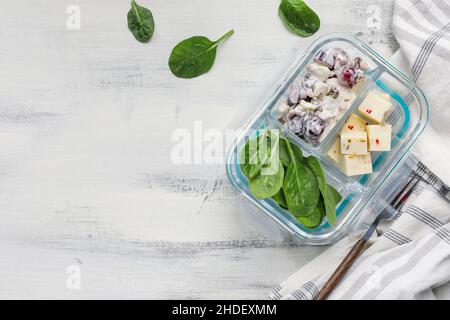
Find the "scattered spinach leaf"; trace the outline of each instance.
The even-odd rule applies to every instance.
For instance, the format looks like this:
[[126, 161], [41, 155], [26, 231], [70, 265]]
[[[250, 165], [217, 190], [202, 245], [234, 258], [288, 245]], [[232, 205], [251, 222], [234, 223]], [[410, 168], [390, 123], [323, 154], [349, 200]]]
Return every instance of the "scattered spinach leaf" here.
[[221, 44], [235, 32], [231, 30], [216, 41], [212, 41], [203, 36], [195, 36], [182, 41], [175, 46], [170, 55], [168, 64], [171, 71], [174, 75], [180, 78], [192, 78], [197, 77], [209, 71], [212, 67], [214, 63], [216, 55], [217, 47]]
[[144, 7], [137, 4], [135, 0], [131, 0], [131, 8], [127, 14], [128, 26], [129, 29], [136, 39], [141, 42], [148, 42], [151, 38], [154, 32], [154, 21], [153, 16], [150, 10]]
[[287, 29], [296, 34], [303, 37], [308, 37], [315, 33], [320, 27], [320, 20], [316, 13], [312, 9], [307, 6], [303, 0], [282, 0], [278, 10], [280, 17]]
[[291, 158], [291, 163], [288, 167], [283, 185], [285, 195], [289, 210], [294, 216], [309, 216], [317, 206], [320, 196], [320, 191], [317, 182], [317, 180], [314, 175], [308, 167], [303, 165], [297, 161], [288, 140], [286, 140], [287, 147]]

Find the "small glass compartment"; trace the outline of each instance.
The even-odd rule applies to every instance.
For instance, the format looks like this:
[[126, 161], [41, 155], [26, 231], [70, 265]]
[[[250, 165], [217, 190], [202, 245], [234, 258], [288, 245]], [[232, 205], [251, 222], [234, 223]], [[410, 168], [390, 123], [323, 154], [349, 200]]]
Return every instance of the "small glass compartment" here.
[[[228, 154], [226, 168], [230, 182], [244, 197], [264, 212], [267, 217], [276, 222], [301, 242], [314, 245], [325, 245], [340, 239], [360, 214], [365, 206], [377, 199], [382, 189], [388, 186], [387, 180], [405, 156], [424, 128], [428, 118], [428, 106], [422, 91], [407, 77], [363, 43], [352, 36], [341, 34], [331, 34], [318, 39], [292, 67], [282, 83], [266, 101], [233, 144]], [[318, 158], [322, 165], [329, 184], [339, 191], [343, 198], [336, 208], [337, 220], [331, 225], [324, 219], [318, 227], [312, 229], [304, 227], [289, 211], [283, 209], [272, 199], [256, 199], [249, 190], [247, 179], [243, 173], [239, 161], [240, 153], [248, 139], [257, 135], [258, 131], [267, 128], [279, 129], [282, 136], [288, 138], [290, 142], [300, 147], [305, 155], [312, 155]], [[362, 82], [354, 90], [355, 98], [327, 131], [326, 135], [317, 143], [311, 143], [297, 135], [281, 121], [277, 107], [286, 101], [291, 85], [308, 72], [308, 67], [318, 53], [330, 48], [343, 48], [355, 56], [360, 57], [367, 63]], [[392, 126], [391, 151], [370, 152], [373, 173], [356, 176], [347, 176], [340, 167], [327, 153], [340, 134], [343, 124], [352, 113], [359, 113], [358, 108], [370, 91], [385, 95], [393, 105], [384, 122]], [[383, 203], [387, 203], [389, 199], [383, 199]]]
[[[328, 42], [316, 50], [309, 51], [304, 58], [302, 63], [295, 68], [290, 78], [286, 80], [286, 85], [277, 98], [271, 113], [272, 117], [277, 120], [291, 131], [312, 148], [317, 148], [324, 142], [362, 94], [373, 83], [373, 79], [377, 77], [380, 69], [378, 63], [364, 52], [347, 41], [338, 40]], [[332, 61], [328, 62], [330, 55]]]

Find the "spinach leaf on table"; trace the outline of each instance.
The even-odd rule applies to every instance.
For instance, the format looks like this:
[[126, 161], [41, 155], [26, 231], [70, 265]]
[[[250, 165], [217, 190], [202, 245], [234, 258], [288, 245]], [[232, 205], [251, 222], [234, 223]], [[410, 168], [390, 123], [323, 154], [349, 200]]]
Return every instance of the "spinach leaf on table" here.
[[135, 0], [131, 0], [131, 8], [128, 13], [127, 17], [128, 23], [128, 27], [131, 32], [138, 41], [143, 42], [148, 42], [151, 38], [154, 32], [154, 21], [153, 16], [150, 10], [137, 4]]
[[320, 192], [316, 178], [310, 169], [297, 161], [290, 144], [288, 140], [286, 140], [287, 147], [291, 158], [291, 163], [289, 166], [285, 175], [285, 179], [283, 184], [283, 188], [289, 210], [295, 216], [309, 216], [317, 206], [320, 198]]
[[221, 44], [235, 32], [231, 30], [216, 41], [212, 41], [203, 36], [195, 36], [182, 41], [175, 46], [170, 55], [168, 64], [171, 71], [174, 75], [180, 78], [195, 78], [209, 71], [212, 67], [214, 63], [216, 55], [217, 47]]
[[287, 29], [296, 34], [303, 37], [307, 37], [312, 35], [319, 29], [320, 25], [320, 20], [316, 13], [305, 4], [303, 0], [282, 0], [279, 9], [279, 15], [284, 24]]

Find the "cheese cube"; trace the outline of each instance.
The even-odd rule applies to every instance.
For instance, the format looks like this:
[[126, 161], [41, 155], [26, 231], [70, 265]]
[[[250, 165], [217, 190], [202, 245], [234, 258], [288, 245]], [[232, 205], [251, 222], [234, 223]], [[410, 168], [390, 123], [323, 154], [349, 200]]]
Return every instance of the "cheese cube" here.
[[376, 123], [376, 124], [380, 124], [384, 121], [385, 117], [388, 112], [392, 107], [392, 102], [388, 101], [382, 97], [373, 92], [369, 92], [367, 96], [364, 100], [360, 105], [358, 109], [361, 114], [366, 118]]
[[341, 134], [348, 132], [362, 131], [363, 132], [365, 131], [367, 123], [368, 122], [356, 114], [352, 113], [349, 117], [344, 124], [341, 130]]
[[377, 92], [376, 94], [382, 98], [388, 101], [389, 103], [391, 99], [391, 97], [389, 94], [382, 92]]
[[391, 147], [391, 134], [392, 130], [390, 125], [368, 125], [367, 128], [368, 139], [368, 143], [369, 151], [390, 151]]
[[340, 166], [343, 172], [348, 176], [352, 176], [372, 173], [372, 165], [370, 153], [363, 155], [341, 155], [339, 159], [340, 161]]
[[360, 77], [356, 83], [352, 88], [352, 92], [353, 92], [357, 95], [364, 86], [366, 82], [366, 78], [362, 77]]
[[346, 132], [341, 135], [341, 154], [352, 154], [363, 155], [368, 153], [367, 144], [367, 132]]
[[339, 163], [340, 147], [340, 140], [341, 139], [337, 138], [332, 146], [327, 153], [328, 156], [337, 163]]

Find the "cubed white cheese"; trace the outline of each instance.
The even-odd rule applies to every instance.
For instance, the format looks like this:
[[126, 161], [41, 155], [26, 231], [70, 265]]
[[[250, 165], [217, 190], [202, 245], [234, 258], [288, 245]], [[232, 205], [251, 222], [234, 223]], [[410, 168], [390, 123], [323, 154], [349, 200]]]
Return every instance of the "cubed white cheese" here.
[[312, 97], [317, 98], [322, 95], [326, 94], [329, 92], [330, 88], [326, 83], [321, 81], [317, 81], [314, 85], [312, 93]]
[[360, 91], [365, 85], [366, 79], [362, 77], [360, 77], [358, 81], [356, 83], [352, 88], [351, 90], [356, 94], [360, 92]]
[[344, 124], [341, 130], [341, 134], [348, 132], [364, 132], [366, 129], [367, 121], [362, 118], [356, 114], [352, 113], [349, 117]]
[[382, 97], [373, 92], [369, 92], [367, 96], [364, 100], [360, 105], [358, 109], [361, 114], [366, 118], [376, 123], [377, 124], [381, 124], [385, 119], [386, 115], [392, 107], [392, 102], [388, 101]]
[[378, 95], [382, 98], [388, 101], [389, 103], [391, 100], [391, 96], [389, 94], [382, 92], [377, 92], [376, 94]]
[[369, 151], [391, 151], [391, 134], [392, 130], [390, 125], [368, 125], [366, 129], [368, 136], [368, 143]]
[[355, 131], [357, 132], [346, 132], [341, 135], [341, 154], [350, 155], [354, 154], [359, 155], [363, 155], [368, 153], [367, 144], [367, 132], [361, 132]]
[[363, 155], [340, 155], [339, 159], [339, 163], [342, 170], [347, 176], [352, 176], [372, 173], [372, 165], [370, 153]]
[[331, 148], [328, 150], [327, 155], [333, 160], [337, 163], [339, 163], [340, 147], [340, 140], [341, 139], [337, 138]]

